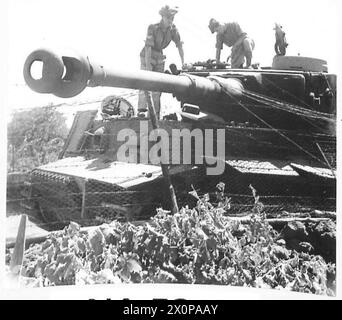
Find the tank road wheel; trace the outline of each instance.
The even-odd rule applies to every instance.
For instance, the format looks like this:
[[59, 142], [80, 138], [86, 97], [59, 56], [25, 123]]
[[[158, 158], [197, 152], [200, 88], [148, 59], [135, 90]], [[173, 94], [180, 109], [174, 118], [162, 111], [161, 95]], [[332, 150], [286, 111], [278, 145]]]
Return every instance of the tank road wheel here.
[[67, 196], [64, 196], [63, 201], [51, 201], [42, 197], [38, 202], [38, 209], [42, 218], [44, 222], [48, 224], [54, 229], [65, 226], [71, 221], [77, 221], [80, 215], [79, 210], [79, 206], [74, 200]]
[[62, 223], [63, 219], [62, 217], [58, 215], [58, 213], [53, 210], [54, 209], [49, 208], [48, 204], [45, 204], [44, 201], [39, 201], [38, 204], [38, 209], [40, 214], [42, 218], [45, 223], [53, 225], [53, 224], [58, 222]]

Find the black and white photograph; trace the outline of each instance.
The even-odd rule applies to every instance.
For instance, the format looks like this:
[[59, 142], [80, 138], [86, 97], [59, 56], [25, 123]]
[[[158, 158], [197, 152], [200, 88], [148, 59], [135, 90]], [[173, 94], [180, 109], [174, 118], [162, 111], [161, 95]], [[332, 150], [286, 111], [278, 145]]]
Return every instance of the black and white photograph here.
[[[341, 120], [337, 111], [339, 73], [339, 5], [337, 0], [240, 1], [214, 0], [128, 0], [124, 1], [104, 0], [10, 0], [6, 2], [5, 73], [3, 115], [3, 184], [1, 230], [2, 240], [1, 299], [125, 299], [183, 298], [210, 299], [237, 299], [246, 297], [266, 299], [335, 299], [340, 294], [338, 244], [337, 140]], [[192, 312], [215, 314], [215, 306], [209, 306]]]

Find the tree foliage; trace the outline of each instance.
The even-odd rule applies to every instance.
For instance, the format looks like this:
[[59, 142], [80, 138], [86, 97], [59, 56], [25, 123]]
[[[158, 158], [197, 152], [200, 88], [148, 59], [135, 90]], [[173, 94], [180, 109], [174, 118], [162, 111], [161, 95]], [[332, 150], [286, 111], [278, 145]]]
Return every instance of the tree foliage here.
[[38, 108], [17, 112], [14, 114], [12, 119], [7, 128], [8, 138], [8, 163], [10, 168], [19, 171], [25, 171], [30, 170], [35, 167], [57, 159], [60, 151], [61, 151], [68, 132], [65, 117], [52, 106]]

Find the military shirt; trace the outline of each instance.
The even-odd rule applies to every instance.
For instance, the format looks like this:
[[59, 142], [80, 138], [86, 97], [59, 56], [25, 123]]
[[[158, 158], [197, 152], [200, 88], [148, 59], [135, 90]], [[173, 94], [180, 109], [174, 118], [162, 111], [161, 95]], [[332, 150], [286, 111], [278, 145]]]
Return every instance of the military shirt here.
[[219, 27], [219, 29], [216, 36], [216, 48], [221, 49], [223, 49], [223, 44], [227, 45], [229, 47], [233, 46], [234, 44], [239, 38], [243, 32], [242, 31], [238, 23], [234, 22], [230, 23], [227, 23]]
[[[144, 45], [152, 47], [152, 51], [162, 53], [162, 50], [166, 48], [172, 40], [176, 45], [177, 47], [181, 46], [182, 42], [178, 30], [175, 25], [167, 28], [164, 27], [161, 22], [156, 24], [151, 24], [148, 28], [146, 40]], [[141, 52], [141, 56], [144, 56], [145, 46]]]

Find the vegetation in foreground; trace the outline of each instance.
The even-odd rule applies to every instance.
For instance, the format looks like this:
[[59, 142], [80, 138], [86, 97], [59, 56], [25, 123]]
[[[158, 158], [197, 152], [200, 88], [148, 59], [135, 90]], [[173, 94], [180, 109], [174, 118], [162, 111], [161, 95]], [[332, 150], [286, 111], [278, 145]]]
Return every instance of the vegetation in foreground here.
[[229, 206], [229, 200], [223, 196], [224, 185], [220, 184], [222, 192], [218, 195], [220, 200], [216, 205], [211, 205], [208, 194], [200, 198], [195, 191], [193, 195], [198, 199], [197, 205], [194, 209], [182, 208], [178, 214], [172, 215], [160, 208], [150, 222], [139, 226], [128, 222], [124, 223], [116, 221], [96, 227], [86, 233], [78, 224], [71, 222], [63, 231], [52, 233], [44, 243], [32, 245], [25, 253], [21, 281], [25, 285], [37, 287], [47, 286], [119, 283], [168, 283], [209, 284], [280, 289], [331, 296], [335, 295], [335, 278], [336, 268], [334, 263], [327, 263], [321, 256], [287, 249], [285, 240], [270, 226], [262, 212], [262, 205], [256, 200], [256, 204], [248, 224], [231, 219], [223, 214]]

